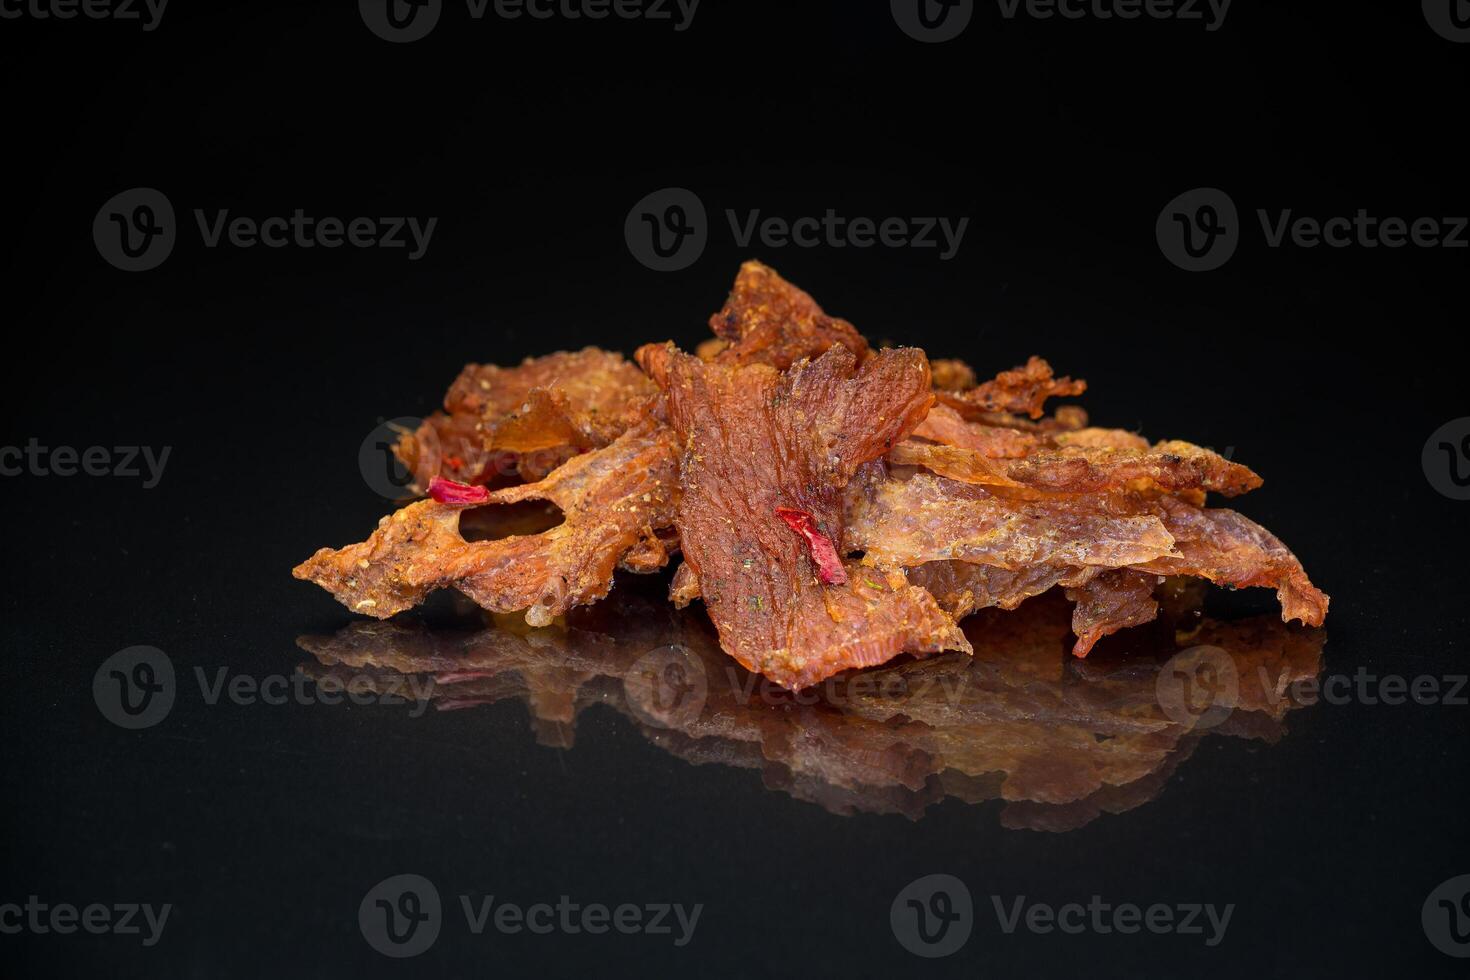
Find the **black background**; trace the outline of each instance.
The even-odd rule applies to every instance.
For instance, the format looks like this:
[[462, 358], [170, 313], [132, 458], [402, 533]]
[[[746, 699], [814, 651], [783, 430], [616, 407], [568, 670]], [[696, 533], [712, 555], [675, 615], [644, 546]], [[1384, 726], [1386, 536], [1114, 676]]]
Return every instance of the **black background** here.
[[[289, 673], [300, 633], [336, 629], [349, 615], [288, 570], [317, 547], [360, 539], [384, 509], [357, 472], [356, 447], [380, 418], [427, 413], [465, 360], [504, 362], [589, 342], [627, 351], [650, 339], [697, 343], [742, 258], [761, 257], [866, 333], [998, 371], [1036, 352], [1092, 384], [1085, 402], [1097, 422], [1229, 448], [1268, 482], [1238, 507], [1284, 537], [1333, 600], [1326, 653], [1329, 672], [1464, 673], [1466, 505], [1439, 496], [1421, 472], [1420, 449], [1435, 427], [1463, 414], [1464, 249], [1267, 248], [1254, 209], [1412, 217], [1465, 215], [1464, 105], [1470, 50], [1434, 35], [1416, 4], [1234, 3], [1225, 22], [1005, 20], [987, 3], [957, 41], [923, 46], [899, 32], [885, 4], [703, 1], [689, 31], [643, 21], [473, 21], [453, 2], [428, 39], [396, 46], [370, 35], [352, 5], [173, 3], [155, 32], [122, 22], [0, 20], [6, 154], [4, 444], [173, 446], [163, 481], [25, 476], [0, 480], [6, 517], [3, 900], [173, 902], [163, 942], [148, 951], [121, 937], [0, 935], [0, 961], [12, 976], [503, 975], [699, 971], [713, 975], [1363, 975], [1391, 968], [1428, 976], [1463, 968], [1425, 942], [1418, 910], [1434, 885], [1470, 870], [1463, 816], [1465, 707], [1328, 705], [1296, 714], [1281, 745], [1207, 740], [1158, 801], [1063, 836], [1001, 830], [991, 809], [947, 802], [915, 824], [898, 817], [840, 818], [760, 787], [753, 773], [675, 761], [608, 712], [585, 715], [572, 751], [536, 747], [518, 704], [410, 719], [390, 708], [211, 706], [186, 698], [157, 729], [124, 733], [97, 715], [90, 678], [106, 655], [135, 643], [160, 646], [181, 666]], [[422, 958], [394, 963], [369, 950], [357, 932], [356, 903], [371, 883], [399, 871], [507, 899], [705, 903], [695, 942], [678, 951], [650, 937], [469, 937], [451, 930]], [[984, 895], [1237, 903], [1227, 942], [1212, 950], [1184, 937], [976, 935], [960, 955], [931, 963], [906, 954], [886, 927], [891, 896], [912, 878], [942, 870]], [[191, 220], [194, 207], [262, 217], [300, 209], [319, 216], [438, 216], [429, 251], [204, 248]], [[723, 209], [778, 215], [969, 216], [971, 225], [953, 261], [926, 250], [737, 247]], [[1226, 189], [1246, 223], [1239, 253], [1220, 271], [1189, 275], [1159, 254], [1153, 223], [1166, 201], [1198, 185]], [[641, 196], [668, 185], [692, 188], [711, 210], [711, 245], [690, 269], [662, 275], [637, 264], [623, 241], [623, 217]], [[164, 191], [181, 216], [180, 244], [158, 270], [127, 275], [101, 261], [89, 229], [103, 201], [135, 185]]]

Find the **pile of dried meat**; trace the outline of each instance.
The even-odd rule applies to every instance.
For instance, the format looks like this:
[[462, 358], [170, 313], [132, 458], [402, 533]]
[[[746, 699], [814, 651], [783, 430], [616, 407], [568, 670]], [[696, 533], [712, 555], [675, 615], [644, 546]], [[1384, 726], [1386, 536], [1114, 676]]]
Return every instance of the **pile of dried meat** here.
[[[321, 551], [294, 570], [357, 612], [382, 619], [419, 604], [435, 589], [455, 588], [492, 612], [521, 612], [532, 627], [609, 595], [616, 571], [653, 573], [681, 554], [669, 597], [679, 606], [702, 599], [726, 654], [788, 688], [806, 687], [844, 670], [881, 664], [900, 654], [972, 650], [956, 621], [983, 607], [1011, 608], [1058, 586], [1072, 603], [1078, 657], [1109, 633], [1155, 619], [1155, 588], [1168, 576], [1192, 576], [1231, 587], [1275, 588], [1285, 618], [1320, 626], [1329, 602], [1278, 538], [1235, 511], [1204, 507], [1207, 491], [1234, 497], [1262, 484], [1252, 470], [1188, 442], [1149, 442], [1133, 432], [1091, 427], [1082, 409], [1067, 405], [1045, 416], [1046, 400], [1083, 393], [1085, 383], [1058, 376], [1039, 358], [983, 383], [960, 361], [934, 361], [915, 348], [874, 350], [849, 322], [826, 315], [812, 298], [760, 263], [745, 263], [725, 307], [709, 320], [715, 336], [690, 355], [667, 343], [643, 346], [633, 362], [596, 348], [530, 359], [514, 369], [469, 365], [452, 385], [443, 408], [397, 446], [399, 456], [428, 495], [384, 518], [366, 542]], [[487, 540], [464, 535], [466, 511], [537, 500], [554, 503], [565, 519], [550, 530]]]

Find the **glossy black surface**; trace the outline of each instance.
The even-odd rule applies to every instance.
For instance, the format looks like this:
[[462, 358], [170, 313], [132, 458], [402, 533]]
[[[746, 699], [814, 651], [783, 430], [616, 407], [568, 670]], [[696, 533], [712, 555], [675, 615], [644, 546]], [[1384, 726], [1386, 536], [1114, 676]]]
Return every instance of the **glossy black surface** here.
[[[1458, 142], [1470, 47], [1437, 37], [1416, 5], [1358, 13], [1324, 3], [1235, 6], [1219, 31], [1177, 22], [1005, 20], [983, 4], [963, 38], [933, 46], [907, 40], [882, 5], [703, 2], [689, 31], [637, 22], [469, 22], [457, 6], [426, 40], [392, 46], [369, 35], [350, 4], [286, 10], [170, 8], [155, 32], [107, 21], [0, 20], [6, 103], [5, 389], [0, 445], [173, 447], [157, 487], [126, 477], [5, 476], [3, 766], [5, 847], [0, 902], [171, 903], [158, 944], [118, 935], [0, 934], [5, 976], [743, 975], [1252, 976], [1463, 975], [1426, 937], [1420, 910], [1440, 883], [1467, 873], [1465, 704], [1326, 703], [1290, 712], [1279, 742], [1206, 736], [1148, 800], [1061, 833], [1007, 827], [1004, 804], [938, 797], [921, 812], [836, 814], [742, 765], [688, 763], [616, 705], [585, 704], [565, 749], [515, 695], [472, 710], [416, 712], [403, 705], [208, 703], [193, 673], [285, 678], [314, 663], [297, 638], [335, 634], [354, 618], [289, 570], [319, 546], [361, 539], [385, 509], [358, 472], [357, 447], [381, 419], [427, 413], [465, 360], [500, 361], [591, 343], [628, 350], [649, 339], [697, 343], [743, 257], [761, 257], [866, 333], [999, 371], [1035, 352], [1088, 381], [1093, 420], [1226, 449], [1268, 481], [1238, 508], [1282, 535], [1333, 601], [1322, 654], [1324, 676], [1464, 677], [1466, 504], [1436, 493], [1420, 466], [1425, 439], [1467, 410], [1461, 354], [1467, 250], [1267, 247], [1254, 211], [1447, 217], [1470, 212]], [[243, 214], [434, 215], [441, 220], [422, 260], [380, 250], [206, 249], [191, 228], [160, 269], [125, 275], [99, 259], [88, 229], [102, 201], [133, 186], [159, 187], [189, 223], [193, 207]], [[969, 216], [969, 231], [952, 261], [923, 250], [739, 247], [723, 222], [725, 208], [785, 215]], [[658, 935], [469, 934], [458, 896], [509, 902], [703, 905], [691, 942]], [[1225, 940], [1209, 948], [1201, 936], [1001, 932], [990, 903], [1234, 903]], [[1160, 256], [1153, 223], [1167, 200], [1198, 185], [1226, 188], [1252, 230], [1220, 271], [1186, 274]], [[622, 221], [635, 200], [666, 185], [695, 189], [716, 223], [708, 250], [689, 270], [660, 275], [629, 256]], [[436, 883], [447, 917], [434, 947], [409, 961], [381, 957], [359, 931], [358, 906], [376, 882], [410, 872]], [[942, 960], [911, 956], [890, 929], [890, 904], [915, 879], [940, 872], [963, 879], [975, 901], [976, 929], [962, 950]], [[126, 732], [98, 713], [92, 680], [106, 657], [137, 644], [164, 650], [181, 678], [174, 708], [156, 727]], [[1269, 593], [1211, 594], [1205, 612], [1224, 620], [1274, 612]]]

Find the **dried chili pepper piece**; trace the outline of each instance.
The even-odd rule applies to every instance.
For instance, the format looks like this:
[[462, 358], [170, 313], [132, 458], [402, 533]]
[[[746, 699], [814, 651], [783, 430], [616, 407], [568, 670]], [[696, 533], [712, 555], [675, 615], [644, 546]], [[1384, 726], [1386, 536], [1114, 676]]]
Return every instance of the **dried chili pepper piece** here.
[[486, 487], [461, 483], [436, 476], [431, 479], [428, 491], [430, 497], [438, 503], [453, 505], [471, 505], [484, 503], [489, 500], [489, 492]]
[[791, 530], [804, 538], [809, 548], [813, 561], [817, 564], [819, 577], [824, 584], [841, 585], [847, 583], [847, 576], [832, 540], [818, 528], [815, 518], [807, 512], [787, 507], [776, 507], [775, 512]]

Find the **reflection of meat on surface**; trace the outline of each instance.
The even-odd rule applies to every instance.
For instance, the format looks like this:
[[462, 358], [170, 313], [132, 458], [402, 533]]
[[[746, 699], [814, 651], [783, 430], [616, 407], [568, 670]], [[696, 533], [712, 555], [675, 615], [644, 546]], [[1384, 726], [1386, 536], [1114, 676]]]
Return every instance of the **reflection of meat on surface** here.
[[[1121, 813], [1154, 799], [1200, 739], [1211, 734], [1275, 741], [1293, 704], [1286, 685], [1318, 675], [1323, 632], [1290, 627], [1269, 616], [1223, 624], [1180, 608], [1181, 622], [1165, 621], [1138, 633], [1129, 656], [1079, 661], [1066, 656], [1070, 608], [1055, 592], [1011, 612], [984, 610], [967, 627], [976, 655], [946, 654], [843, 674], [796, 697], [743, 672], [723, 655], [702, 616], [663, 609], [653, 581], [617, 611], [605, 605], [573, 612], [566, 628], [434, 631], [393, 623], [358, 623], [330, 637], [303, 637], [299, 643], [318, 661], [307, 672], [387, 692], [426, 689], [443, 711], [517, 698], [527, 703], [540, 742], [570, 747], [578, 715], [594, 705], [610, 706], [629, 718], [653, 744], [696, 765], [711, 764], [756, 770], [765, 785], [839, 814], [900, 813], [914, 819], [949, 796], [968, 803], [1003, 800], [1003, 825], [1059, 832], [1084, 825], [1104, 813]], [[1156, 684], [1160, 668], [1174, 652], [1195, 644], [1218, 646], [1231, 656], [1240, 678], [1237, 708], [1224, 724], [1201, 733], [1174, 722], [1159, 707]], [[705, 680], [706, 696], [696, 711], [667, 725], [650, 725], [630, 698], [630, 676], [654, 649], [679, 649]]]

